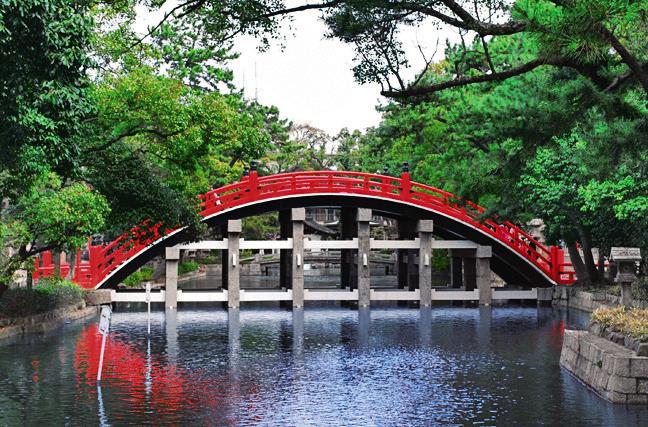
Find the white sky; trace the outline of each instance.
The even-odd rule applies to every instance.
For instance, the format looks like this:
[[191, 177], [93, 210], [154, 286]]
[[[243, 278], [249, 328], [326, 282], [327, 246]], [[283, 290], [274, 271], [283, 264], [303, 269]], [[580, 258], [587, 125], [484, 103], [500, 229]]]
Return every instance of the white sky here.
[[[234, 83], [239, 88], [243, 87], [248, 98], [256, 97], [261, 104], [278, 106], [282, 116], [296, 123], [305, 123], [324, 130], [334, 136], [341, 128], [362, 129], [379, 124], [380, 115], [374, 107], [386, 101], [380, 94], [380, 86], [376, 84], [361, 85], [355, 82], [352, 71], [354, 52], [352, 46], [335, 39], [325, 39], [326, 25], [319, 20], [319, 11], [309, 11], [295, 14], [292, 23], [283, 27], [283, 34], [287, 37], [283, 43], [284, 49], [276, 41], [267, 52], [258, 52], [256, 39], [249, 37], [240, 37], [235, 42], [235, 49], [241, 56], [230, 64], [234, 74]], [[459, 35], [453, 30], [435, 30], [430, 24], [417, 28], [408, 28], [403, 31], [401, 39], [408, 59], [413, 65], [404, 75], [411, 77], [422, 68], [423, 61], [417, 45], [422, 47], [427, 56], [437, 51], [436, 59], [442, 58], [446, 39], [457, 40]], [[158, 22], [163, 13], [151, 14], [143, 11], [136, 29], [144, 34], [146, 27]], [[301, 1], [287, 0], [288, 5], [301, 4]], [[172, 7], [175, 2], [169, 1], [167, 7]]]

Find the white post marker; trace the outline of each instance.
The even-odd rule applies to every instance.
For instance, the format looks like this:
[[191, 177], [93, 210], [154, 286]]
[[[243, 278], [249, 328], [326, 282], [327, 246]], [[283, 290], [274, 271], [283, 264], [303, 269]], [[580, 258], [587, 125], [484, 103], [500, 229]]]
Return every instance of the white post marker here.
[[111, 308], [108, 306], [103, 306], [101, 312], [99, 326], [99, 331], [102, 335], [102, 344], [99, 364], [97, 378], [97, 383], [99, 387], [101, 379], [104, 356], [106, 339], [109, 331], [112, 312]]
[[147, 332], [150, 336], [150, 329], [151, 321], [150, 317], [151, 313], [151, 283], [147, 281], [146, 286], [146, 297], [148, 316], [147, 328]]

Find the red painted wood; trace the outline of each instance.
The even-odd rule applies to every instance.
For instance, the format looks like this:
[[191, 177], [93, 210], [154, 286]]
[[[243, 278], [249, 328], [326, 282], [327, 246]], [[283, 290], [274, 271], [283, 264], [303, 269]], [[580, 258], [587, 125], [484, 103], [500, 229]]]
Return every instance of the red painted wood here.
[[[560, 284], [571, 284], [576, 278], [571, 265], [564, 263], [564, 253], [562, 248], [556, 246], [548, 247], [541, 244], [521, 228], [507, 221], [498, 222], [498, 218], [483, 219], [484, 208], [468, 201], [462, 201], [455, 195], [434, 187], [411, 181], [409, 173], [405, 171], [400, 178], [358, 172], [330, 171], [297, 172], [259, 177], [256, 171], [251, 171], [249, 176], [244, 176], [242, 180], [207, 192], [199, 196], [201, 210], [200, 215], [205, 218], [226, 210], [246, 204], [283, 197], [317, 194], [347, 194], [379, 197], [400, 202], [405, 202], [435, 211], [461, 221], [491, 236], [512, 249], [537, 267], [548, 277]], [[99, 246], [88, 245], [89, 260], [79, 263], [74, 280], [86, 289], [95, 287], [120, 265], [163, 236], [160, 232], [161, 224], [150, 226], [147, 220], [107, 245]], [[44, 254], [36, 262], [35, 279], [52, 274], [51, 256]]]

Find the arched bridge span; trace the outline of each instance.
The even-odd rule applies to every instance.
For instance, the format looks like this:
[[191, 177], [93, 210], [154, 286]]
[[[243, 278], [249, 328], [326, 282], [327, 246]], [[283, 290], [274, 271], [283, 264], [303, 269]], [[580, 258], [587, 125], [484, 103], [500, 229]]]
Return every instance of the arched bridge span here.
[[[430, 186], [411, 181], [407, 171], [399, 177], [354, 172], [324, 171], [288, 173], [259, 177], [255, 170], [238, 182], [214, 189], [200, 196], [202, 208], [200, 214], [209, 226], [216, 226], [230, 219], [238, 219], [263, 213], [295, 207], [330, 206], [367, 208], [393, 216], [434, 220], [434, 234], [446, 239], [467, 239], [493, 248], [492, 270], [509, 283], [532, 286], [548, 286], [574, 282], [574, 275], [565, 268], [563, 248], [544, 246], [523, 230], [510, 222], [482, 218], [486, 209], [470, 202], [462, 203], [452, 194]], [[108, 245], [89, 246], [89, 261], [79, 264], [74, 279], [86, 288], [114, 287], [130, 274], [155, 256], [163, 253], [164, 248], [186, 241], [185, 229], [181, 228], [164, 235], [159, 234], [158, 227], [148, 227], [145, 234], [151, 237], [135, 240], [132, 233], [124, 234]], [[47, 261], [41, 263], [37, 260], [36, 279], [40, 275], [47, 275]], [[147, 225], [133, 229], [135, 235]]]

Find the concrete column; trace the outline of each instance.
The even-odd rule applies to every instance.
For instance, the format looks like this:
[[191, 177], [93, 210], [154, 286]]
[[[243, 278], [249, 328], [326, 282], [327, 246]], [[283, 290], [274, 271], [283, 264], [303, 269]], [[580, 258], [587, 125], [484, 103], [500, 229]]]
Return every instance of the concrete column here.
[[403, 249], [396, 249], [396, 262], [395, 264], [397, 280], [397, 287], [400, 289], [404, 289], [407, 285], [407, 250]]
[[[416, 289], [415, 280], [418, 273], [415, 263], [416, 250], [401, 249], [397, 249], [397, 278], [398, 288], [403, 289], [407, 288], [411, 290]], [[398, 229], [398, 236], [399, 240], [412, 239], [416, 236], [416, 222], [406, 218], [399, 218], [397, 223]]]
[[357, 261], [358, 295], [358, 303], [359, 307], [369, 307], [370, 303], [370, 222], [372, 215], [371, 209], [364, 209], [360, 208], [357, 213], [358, 246]]
[[417, 249], [408, 249], [407, 252], [407, 284], [408, 290], [413, 291], [417, 289], [419, 284], [418, 270], [417, 265]]
[[168, 309], [177, 309], [177, 297], [178, 275], [178, 267], [180, 255], [180, 250], [171, 247], [167, 247], [165, 253], [166, 268], [165, 281], [165, 307]]
[[292, 252], [291, 283], [293, 303], [293, 308], [303, 308], [304, 304], [304, 252], [304, 232], [305, 208], [293, 208], [291, 212], [292, 220], [292, 229], [293, 247]]
[[[222, 289], [227, 289], [228, 283], [228, 267], [229, 256], [228, 251], [229, 250], [225, 249], [221, 251], [221, 285]], [[220, 226], [221, 234], [221, 238], [227, 238], [227, 224]]]
[[[292, 286], [291, 274], [292, 274], [292, 249], [280, 249], [279, 278], [280, 287], [288, 289]], [[291, 224], [291, 210], [283, 210], [279, 212], [280, 235], [281, 239], [286, 239], [292, 237], [293, 228]]]
[[477, 288], [476, 277], [476, 259], [473, 257], [463, 257], [464, 282], [465, 290], [468, 291], [472, 291]]
[[479, 293], [479, 304], [482, 305], [487, 306], [491, 305], [492, 299], [491, 280], [490, 259], [492, 255], [492, 251], [490, 246], [479, 246], [476, 255], [476, 282]]
[[227, 269], [228, 308], [233, 309], [238, 309], [240, 305], [240, 253], [239, 249], [240, 245], [240, 234], [242, 230], [241, 224], [241, 220], [228, 220], [227, 229], [228, 246]]
[[[341, 262], [340, 266], [341, 278], [341, 288], [347, 288], [350, 290], [355, 289], [357, 276], [354, 264], [355, 252], [353, 249], [341, 249]], [[349, 240], [357, 236], [357, 228], [356, 224], [357, 210], [356, 208], [352, 208], [342, 207], [339, 222], [340, 235], [342, 240]]]
[[432, 275], [432, 269], [431, 265], [432, 261], [432, 242], [433, 220], [420, 220], [418, 226], [420, 244], [419, 253], [419, 260], [418, 283], [420, 291], [420, 307], [430, 307], [432, 299], [432, 291], [431, 287]]
[[457, 256], [450, 256], [450, 287], [457, 289], [463, 287], [463, 265], [462, 258]]

